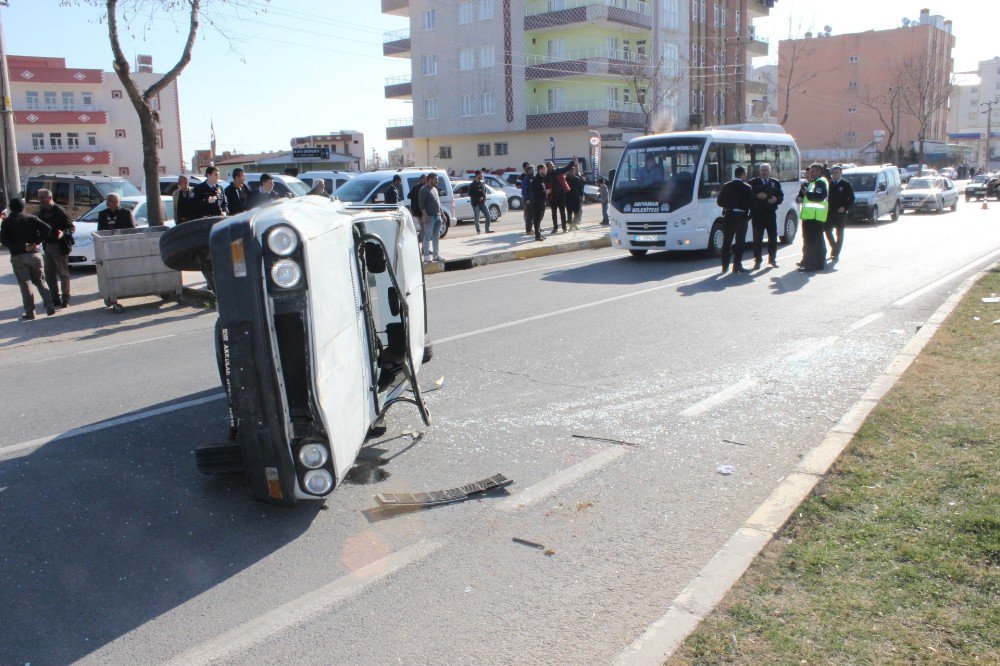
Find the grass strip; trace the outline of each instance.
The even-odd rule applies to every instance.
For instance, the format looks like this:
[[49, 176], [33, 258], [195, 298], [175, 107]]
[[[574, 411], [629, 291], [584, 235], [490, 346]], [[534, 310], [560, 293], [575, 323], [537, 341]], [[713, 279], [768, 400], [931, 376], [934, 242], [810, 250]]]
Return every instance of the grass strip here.
[[667, 664], [991, 664], [1000, 664], [1000, 332], [1000, 305], [982, 303], [981, 298], [1000, 292], [1000, 270], [994, 269], [975, 285], [868, 419], [835, 466], [717, 608], [674, 654]]

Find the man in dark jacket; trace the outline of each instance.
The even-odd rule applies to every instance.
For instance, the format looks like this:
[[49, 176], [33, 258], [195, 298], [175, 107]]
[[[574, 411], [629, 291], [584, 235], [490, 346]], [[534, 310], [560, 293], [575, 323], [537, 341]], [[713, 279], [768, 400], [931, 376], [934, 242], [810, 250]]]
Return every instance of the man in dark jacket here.
[[249, 208], [256, 208], [270, 204], [281, 198], [273, 188], [274, 185], [273, 178], [270, 174], [265, 173], [261, 175], [259, 188], [252, 193], [249, 203]]
[[578, 225], [582, 217], [582, 203], [584, 196], [585, 181], [579, 173], [579, 168], [576, 163], [572, 163], [566, 177], [566, 182], [570, 189], [566, 196], [567, 213], [569, 217], [570, 229], [575, 231], [578, 230]]
[[250, 189], [246, 184], [246, 177], [243, 168], [235, 168], [232, 173], [232, 181], [224, 190], [225, 199], [228, 205], [228, 215], [236, 215], [250, 209], [249, 201], [252, 193]]
[[742, 265], [747, 225], [755, 198], [751, 187], [743, 180], [746, 174], [745, 168], [739, 165], [734, 172], [734, 179], [724, 184], [718, 196], [717, 203], [723, 210], [723, 228], [724, 234], [721, 254], [722, 274], [728, 273], [731, 257], [733, 274], [747, 272]]
[[823, 270], [826, 258], [826, 252], [823, 228], [829, 213], [829, 183], [823, 175], [822, 165], [814, 163], [809, 167], [808, 176], [809, 181], [801, 188], [796, 201], [801, 204], [800, 217], [802, 221], [803, 239], [803, 256], [799, 271], [804, 272], [812, 272]]
[[172, 195], [174, 207], [174, 216], [175, 224], [180, 224], [195, 218], [194, 207], [193, 190], [189, 185], [189, 178], [183, 174], [178, 177], [178, 188]]
[[523, 162], [523, 170], [519, 182], [521, 190], [523, 214], [526, 229], [525, 234], [532, 235], [532, 228], [533, 212], [531, 196], [531, 182], [534, 176], [534, 167], [527, 162]]
[[132, 211], [121, 206], [119, 194], [111, 193], [107, 197], [106, 202], [107, 208], [98, 212], [97, 231], [104, 231], [120, 229], [135, 228], [135, 223]]
[[750, 180], [749, 184], [754, 194], [754, 203], [751, 211], [753, 240], [754, 270], [760, 269], [762, 262], [762, 244], [764, 232], [767, 231], [768, 241], [767, 246], [770, 266], [776, 268], [777, 236], [776, 211], [783, 201], [784, 196], [780, 182], [770, 177], [771, 169], [769, 164], [765, 163], [760, 165], [759, 176]]
[[227, 215], [229, 211], [228, 202], [222, 187], [219, 183], [219, 172], [217, 167], [210, 166], [206, 168], [206, 180], [194, 187], [194, 207], [198, 218]]
[[475, 175], [469, 186], [469, 195], [474, 214], [474, 222], [477, 234], [480, 234], [479, 216], [483, 214], [486, 233], [493, 233], [490, 229], [491, 216], [486, 205], [486, 197], [487, 193], [482, 170], [476, 170]]
[[546, 166], [543, 164], [539, 164], [531, 181], [531, 204], [533, 209], [532, 218], [533, 230], [536, 241], [542, 241], [543, 237], [540, 230], [541, 224], [545, 214], [546, 208]]
[[[38, 194], [40, 205], [37, 215], [51, 230], [43, 245], [43, 254], [44, 276], [54, 305], [62, 308], [69, 306], [70, 298], [69, 253], [72, 246], [75, 226], [63, 208], [53, 203], [52, 193], [45, 189], [39, 189]], [[60, 297], [60, 285], [63, 289]]]
[[50, 229], [42, 220], [35, 216], [24, 214], [24, 201], [19, 198], [14, 198], [9, 201], [10, 214], [0, 227], [0, 244], [8, 248], [13, 271], [21, 291], [24, 313], [21, 320], [31, 320], [35, 318], [35, 302], [29, 284], [33, 284], [41, 296], [47, 315], [52, 316], [55, 312], [49, 291], [42, 282], [42, 262], [39, 256], [39, 245], [49, 237]]
[[832, 179], [830, 184], [828, 217], [824, 227], [825, 236], [830, 245], [831, 250], [830, 261], [837, 261], [843, 244], [845, 224], [848, 215], [855, 200], [855, 196], [852, 185], [846, 180], [842, 178], [842, 167], [838, 165], [833, 167], [831, 171]]
[[567, 223], [566, 196], [568, 192], [568, 186], [565, 179], [565, 174], [569, 170], [570, 165], [557, 169], [552, 161], [548, 161], [546, 165], [546, 176], [545, 180], [548, 202], [551, 208], [553, 227], [552, 233], [557, 233], [560, 219], [564, 233], [567, 229]]

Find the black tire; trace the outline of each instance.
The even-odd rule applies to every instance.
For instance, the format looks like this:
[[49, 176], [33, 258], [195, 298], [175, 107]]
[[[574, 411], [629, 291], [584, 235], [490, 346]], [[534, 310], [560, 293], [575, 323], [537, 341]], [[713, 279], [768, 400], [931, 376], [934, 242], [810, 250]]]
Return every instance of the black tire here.
[[796, 216], [792, 213], [787, 213], [782, 230], [782, 234], [780, 237], [780, 241], [785, 244], [792, 244], [796, 238], [798, 225]]
[[433, 357], [433, 346], [431, 341], [425, 341], [422, 359], [422, 364], [428, 363]]
[[869, 224], [874, 225], [878, 223], [879, 213], [877, 205], [873, 205], [866, 220]]
[[238, 474], [244, 472], [244, 466], [241, 446], [237, 444], [222, 444], [196, 448], [196, 464], [201, 473], [214, 475], [223, 474]]
[[496, 222], [501, 216], [501, 210], [499, 206], [495, 204], [491, 204], [488, 208], [490, 214], [491, 222]]
[[958, 199], [956, 198], [955, 202], [951, 205], [950, 209], [952, 212], [956, 212], [958, 208], [958, 204], [957, 203]]
[[169, 229], [162, 234], [160, 240], [160, 252], [163, 263], [173, 270], [186, 271], [198, 271], [202, 269], [204, 259], [209, 253], [209, 240], [211, 230], [215, 223], [225, 218], [221, 217], [207, 217], [186, 222]]
[[521, 197], [517, 196], [511, 196], [508, 200], [508, 205], [511, 210], [518, 210], [522, 209], [523, 205], [523, 201]]
[[708, 242], [707, 252], [710, 257], [717, 257], [721, 256], [724, 232], [722, 221], [716, 221], [712, 226], [710, 232]]
[[901, 203], [897, 201], [891, 213], [891, 220], [894, 222], [898, 220], [902, 213]]
[[441, 216], [442, 223], [441, 224], [441, 230], [438, 238], [443, 238], [446, 236], [451, 225], [451, 220], [450, 216], [446, 213], [442, 211]]
[[637, 258], [644, 258], [647, 254], [648, 250], [642, 249], [630, 249], [629, 251], [632, 257]]

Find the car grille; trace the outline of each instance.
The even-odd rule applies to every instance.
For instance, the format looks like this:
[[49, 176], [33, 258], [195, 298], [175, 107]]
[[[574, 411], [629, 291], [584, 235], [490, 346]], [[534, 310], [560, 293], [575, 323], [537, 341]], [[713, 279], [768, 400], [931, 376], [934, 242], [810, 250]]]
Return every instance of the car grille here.
[[631, 234], [665, 234], [668, 226], [666, 222], [629, 222], [627, 225], [627, 231]]

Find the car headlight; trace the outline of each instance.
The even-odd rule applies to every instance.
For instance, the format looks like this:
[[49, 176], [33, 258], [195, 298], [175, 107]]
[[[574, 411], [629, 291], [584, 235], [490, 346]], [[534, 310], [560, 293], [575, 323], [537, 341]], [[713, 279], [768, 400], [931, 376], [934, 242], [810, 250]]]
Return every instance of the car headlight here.
[[308, 443], [300, 448], [298, 455], [299, 459], [302, 465], [310, 469], [316, 469], [325, 465], [329, 457], [326, 447], [318, 443]]
[[288, 226], [281, 225], [271, 229], [267, 237], [267, 244], [269, 249], [278, 256], [288, 256], [296, 250], [298, 245], [298, 238], [295, 232]]
[[312, 470], [306, 473], [303, 480], [304, 485], [307, 491], [313, 494], [320, 495], [324, 494], [330, 491], [333, 486], [333, 481], [332, 477], [328, 471], [321, 469], [316, 470]]
[[302, 270], [298, 263], [290, 259], [283, 259], [276, 262], [272, 267], [270, 273], [272, 281], [280, 288], [289, 289], [293, 288], [300, 283], [302, 276]]

